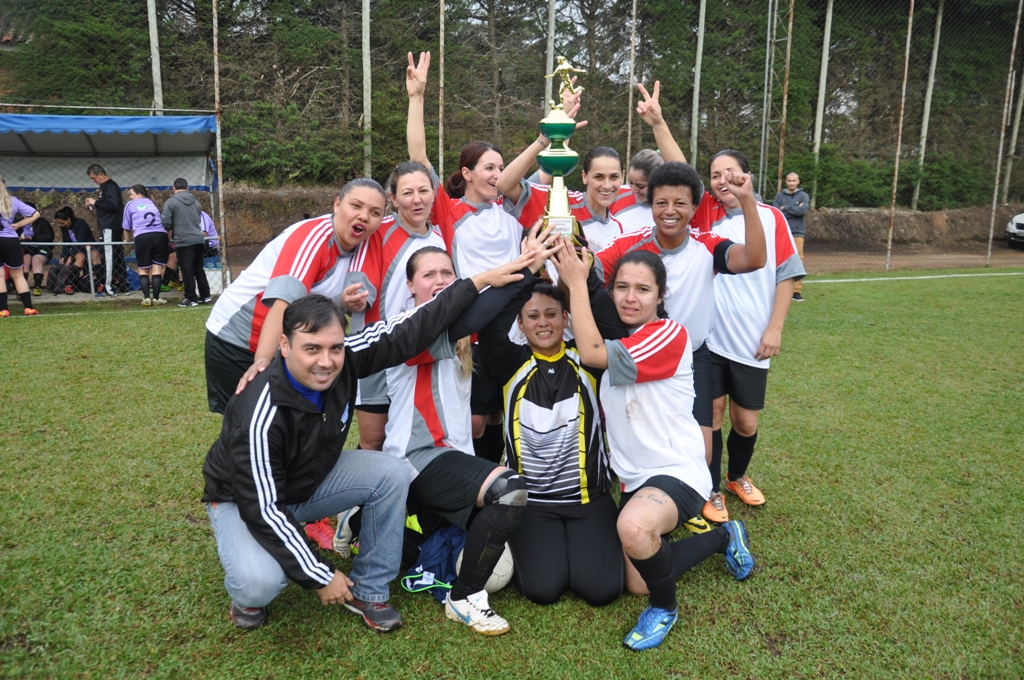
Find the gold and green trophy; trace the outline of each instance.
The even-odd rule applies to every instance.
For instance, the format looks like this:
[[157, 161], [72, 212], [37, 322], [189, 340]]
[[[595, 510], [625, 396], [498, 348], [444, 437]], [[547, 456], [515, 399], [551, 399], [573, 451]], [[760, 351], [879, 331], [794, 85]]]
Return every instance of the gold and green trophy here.
[[[578, 164], [579, 154], [567, 147], [567, 141], [576, 130], [576, 122], [564, 111], [563, 106], [549, 101], [551, 111], [539, 124], [540, 131], [551, 142], [550, 147], [538, 154], [538, 162], [543, 171], [553, 176], [544, 217], [544, 226], [554, 225], [553, 232], [573, 237], [578, 244], [582, 236], [578, 222], [570, 211], [568, 194], [563, 177], [572, 172]], [[553, 73], [545, 78], [560, 78], [559, 99], [565, 90], [575, 95], [584, 89], [576, 86], [572, 83], [572, 73], [586, 73], [574, 68], [564, 57], [558, 56], [558, 64]]]

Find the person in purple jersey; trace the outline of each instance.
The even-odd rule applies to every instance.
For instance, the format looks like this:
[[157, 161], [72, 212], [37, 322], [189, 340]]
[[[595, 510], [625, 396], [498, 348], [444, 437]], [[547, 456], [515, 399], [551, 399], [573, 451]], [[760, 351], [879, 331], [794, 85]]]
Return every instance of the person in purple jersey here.
[[204, 253], [204, 258], [219, 256], [219, 252], [220, 240], [215, 225], [211, 216], [203, 210], [201, 213], [201, 227], [204, 233], [206, 241], [206, 245]]
[[[24, 306], [24, 313], [29, 316], [38, 314], [37, 310], [33, 307], [30, 290], [24, 274], [24, 266], [21, 246], [17, 229], [29, 225], [40, 217], [40, 213], [9, 193], [4, 178], [0, 175], [0, 259], [9, 272], [19, 298]], [[0, 275], [0, 318], [10, 316], [8, 305], [8, 292], [5, 277]], [[16, 215], [21, 215], [22, 219], [15, 221]]]
[[160, 217], [160, 212], [151, 199], [145, 186], [136, 183], [128, 191], [129, 201], [124, 210], [123, 229], [133, 233], [137, 263], [143, 297], [142, 306], [149, 306], [166, 304], [166, 300], [160, 298], [163, 268], [167, 265], [169, 250], [169, 241]]

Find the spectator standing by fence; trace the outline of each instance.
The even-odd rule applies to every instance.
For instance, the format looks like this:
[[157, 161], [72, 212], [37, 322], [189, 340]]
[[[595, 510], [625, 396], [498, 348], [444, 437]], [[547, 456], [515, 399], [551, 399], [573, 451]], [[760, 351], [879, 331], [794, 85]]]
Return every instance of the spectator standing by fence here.
[[191, 307], [211, 302], [209, 285], [204, 271], [203, 260], [206, 244], [201, 221], [202, 210], [199, 203], [189, 191], [187, 181], [182, 178], [176, 178], [173, 183], [174, 195], [163, 204], [162, 221], [165, 228], [172, 233], [185, 294], [178, 307]]
[[[98, 196], [94, 198], [87, 198], [85, 202], [88, 207], [95, 209], [101, 239], [106, 243], [123, 242], [123, 230], [122, 226], [124, 206], [121, 190], [118, 184], [108, 176], [102, 165], [94, 164], [87, 167], [87, 173], [91, 180], [99, 186]], [[97, 286], [97, 291], [100, 295], [104, 294], [111, 295], [128, 292], [127, 270], [122, 245], [106, 245], [104, 249], [105, 274], [102, 286]]]
[[[805, 221], [805, 216], [809, 208], [809, 195], [800, 188], [800, 179], [797, 173], [789, 173], [786, 177], [786, 189], [777, 193], [773, 201], [773, 206], [779, 209], [785, 216], [796, 247], [797, 253], [802, 264], [804, 259]], [[802, 280], [798, 279], [794, 287], [793, 300], [799, 302], [804, 300], [802, 293]]]

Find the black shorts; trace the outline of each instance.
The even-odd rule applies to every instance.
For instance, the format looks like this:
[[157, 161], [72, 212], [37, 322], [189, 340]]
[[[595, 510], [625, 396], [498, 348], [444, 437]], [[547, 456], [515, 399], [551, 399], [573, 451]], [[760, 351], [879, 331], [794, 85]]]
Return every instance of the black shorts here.
[[669, 475], [656, 475], [648, 479], [633, 492], [622, 493], [619, 508], [623, 508], [634, 495], [645, 487], [652, 487], [664, 492], [672, 499], [676, 506], [678, 513], [676, 529], [686, 521], [701, 514], [705, 504], [706, 499], [702, 498], [699, 493], [682, 481]]
[[11, 270], [19, 269], [23, 268], [24, 264], [21, 245], [21, 241], [17, 238], [2, 237], [0, 240], [0, 259], [2, 259], [2, 264]]
[[500, 413], [504, 411], [502, 392], [502, 387], [494, 377], [491, 369], [485, 359], [483, 352], [475, 343], [472, 347], [473, 371], [471, 387], [471, 414], [476, 415], [488, 415], [494, 413]]
[[223, 341], [208, 330], [205, 341], [205, 363], [209, 410], [215, 413], [223, 414], [243, 374], [252, 366], [255, 357], [254, 353]]
[[52, 256], [52, 246], [32, 246], [23, 244], [22, 247], [25, 253], [33, 257], [41, 255], [47, 258], [48, 261]]
[[489, 475], [499, 466], [482, 458], [456, 450], [447, 450], [432, 460], [417, 476], [410, 485], [407, 505], [409, 514], [419, 514], [425, 509], [444, 518], [452, 524], [464, 529], [468, 527], [470, 516], [476, 508], [476, 502], [480, 488]]
[[763, 369], [743, 364], [716, 354], [712, 352], [711, 357], [712, 368], [713, 400], [728, 395], [732, 401], [745, 409], [759, 411], [764, 408], [766, 392], [768, 369]]
[[693, 351], [693, 372], [695, 396], [693, 406], [692, 413], [698, 424], [704, 427], [712, 427], [713, 414], [712, 379], [712, 366], [711, 353], [705, 342], [699, 347]]
[[134, 243], [138, 268], [149, 268], [154, 264], [162, 266], [166, 265], [169, 253], [169, 241], [166, 233], [152, 232], [142, 234], [136, 237]]

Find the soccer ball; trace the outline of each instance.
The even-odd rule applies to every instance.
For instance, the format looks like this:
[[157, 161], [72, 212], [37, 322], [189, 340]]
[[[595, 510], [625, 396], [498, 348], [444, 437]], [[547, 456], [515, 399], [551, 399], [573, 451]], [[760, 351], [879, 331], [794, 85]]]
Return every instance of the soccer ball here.
[[[485, 586], [486, 592], [491, 593], [497, 592], [506, 586], [510, 581], [514, 572], [513, 560], [511, 551], [509, 546], [506, 542], [505, 548]], [[456, 574], [461, 570], [462, 552], [460, 552], [456, 565]]]

